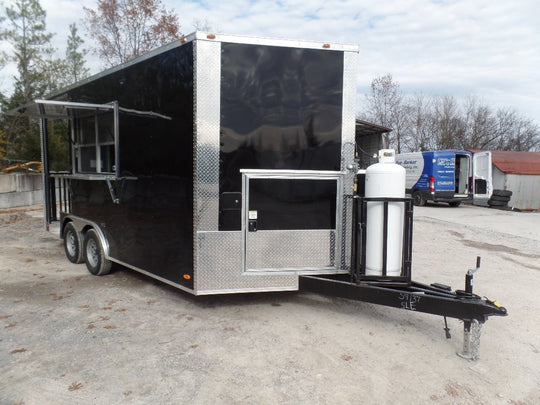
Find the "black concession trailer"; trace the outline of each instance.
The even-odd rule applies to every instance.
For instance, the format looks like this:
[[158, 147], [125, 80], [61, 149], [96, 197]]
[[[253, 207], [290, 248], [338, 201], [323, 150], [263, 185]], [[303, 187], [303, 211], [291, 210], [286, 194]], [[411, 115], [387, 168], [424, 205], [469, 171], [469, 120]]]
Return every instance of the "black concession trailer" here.
[[[52, 221], [58, 219], [67, 257], [76, 264], [85, 261], [91, 274], [106, 275], [113, 261], [196, 295], [267, 291], [308, 290], [463, 319], [468, 325], [485, 322], [488, 315], [505, 315], [506, 309], [472, 294], [472, 286], [461, 293], [440, 285], [425, 286], [411, 281], [412, 206], [407, 199], [397, 201], [405, 206], [402, 271], [398, 277], [388, 277], [384, 269], [379, 277], [365, 276], [365, 207], [369, 201], [354, 191], [359, 162], [355, 139], [357, 45], [242, 37], [198, 32], [11, 112], [15, 114], [37, 115], [41, 120], [47, 226]], [[49, 172], [47, 119], [67, 119], [70, 127], [71, 170], [67, 173]], [[396, 200], [378, 199], [386, 207]]]

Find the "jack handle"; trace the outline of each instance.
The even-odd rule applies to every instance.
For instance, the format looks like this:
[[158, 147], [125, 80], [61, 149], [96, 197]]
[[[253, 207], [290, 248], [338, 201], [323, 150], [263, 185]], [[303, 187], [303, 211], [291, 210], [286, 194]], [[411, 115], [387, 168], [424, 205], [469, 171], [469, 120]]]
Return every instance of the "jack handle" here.
[[465, 287], [466, 294], [467, 293], [472, 294], [473, 292], [473, 277], [474, 273], [478, 271], [480, 269], [481, 261], [481, 257], [477, 255], [476, 262], [476, 267], [473, 269], [469, 269], [466, 274]]

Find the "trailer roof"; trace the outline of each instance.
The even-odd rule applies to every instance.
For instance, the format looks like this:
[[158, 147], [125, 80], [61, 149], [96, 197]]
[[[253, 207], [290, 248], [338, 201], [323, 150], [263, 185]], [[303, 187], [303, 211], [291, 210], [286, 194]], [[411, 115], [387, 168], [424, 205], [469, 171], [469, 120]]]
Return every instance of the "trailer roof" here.
[[[490, 151], [492, 158], [492, 164], [500, 170], [501, 172], [509, 174], [515, 174], [538, 175], [540, 174], [540, 152], [514, 151]], [[483, 151], [481, 150], [471, 150], [474, 153]]]
[[[126, 68], [155, 56], [196, 40], [259, 45], [264, 46], [272, 46], [313, 49], [323, 49], [327, 51], [334, 51], [353, 52], [358, 53], [359, 49], [358, 45], [354, 44], [342, 44], [330, 42], [325, 43], [318, 41], [294, 40], [290, 39], [257, 37], [223, 34], [216, 34], [200, 31], [196, 31], [177, 40], [162, 46], [122, 64], [108, 69], [61, 89], [46, 96], [45, 99], [57, 99], [69, 90], [98, 79], [102, 77]], [[17, 107], [4, 114], [13, 115], [21, 114], [28, 115], [40, 115], [34, 102]]]

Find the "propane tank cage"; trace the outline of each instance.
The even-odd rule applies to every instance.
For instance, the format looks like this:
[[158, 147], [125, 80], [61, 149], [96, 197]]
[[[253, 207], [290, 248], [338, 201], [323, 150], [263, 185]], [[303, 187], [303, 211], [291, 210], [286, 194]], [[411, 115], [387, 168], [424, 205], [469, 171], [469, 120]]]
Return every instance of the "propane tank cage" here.
[[[401, 285], [409, 285], [411, 281], [412, 253], [413, 211], [413, 206], [412, 199], [408, 198], [380, 198], [353, 196], [353, 216], [352, 221], [355, 227], [352, 233], [352, 261], [351, 277], [353, 282], [389, 282]], [[381, 202], [383, 205], [383, 224], [382, 263], [382, 275], [366, 275], [367, 231], [367, 207], [369, 202]], [[402, 203], [404, 211], [401, 272], [399, 276], [393, 276], [387, 275], [388, 239], [389, 203]]]

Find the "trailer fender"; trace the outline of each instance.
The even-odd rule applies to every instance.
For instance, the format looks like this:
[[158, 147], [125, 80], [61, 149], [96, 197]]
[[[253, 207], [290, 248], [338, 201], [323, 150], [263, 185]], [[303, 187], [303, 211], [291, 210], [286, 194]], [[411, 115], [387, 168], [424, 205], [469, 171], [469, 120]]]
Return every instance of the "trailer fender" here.
[[64, 229], [68, 223], [71, 223], [76, 230], [79, 234], [82, 242], [83, 242], [86, 234], [91, 228], [95, 231], [103, 250], [104, 258], [108, 260], [110, 259], [110, 250], [108, 240], [105, 234], [101, 228], [97, 223], [76, 216], [70, 215], [64, 218], [62, 224], [60, 234], [63, 239], [64, 235]]

